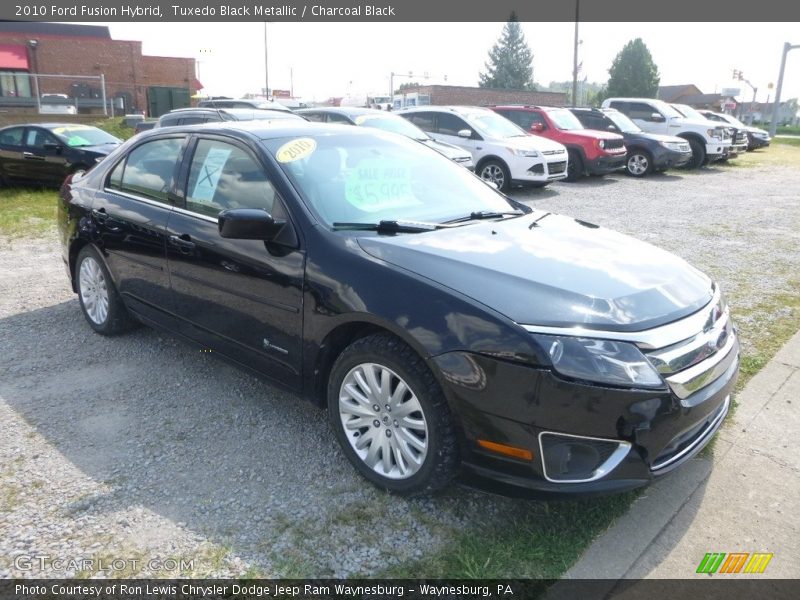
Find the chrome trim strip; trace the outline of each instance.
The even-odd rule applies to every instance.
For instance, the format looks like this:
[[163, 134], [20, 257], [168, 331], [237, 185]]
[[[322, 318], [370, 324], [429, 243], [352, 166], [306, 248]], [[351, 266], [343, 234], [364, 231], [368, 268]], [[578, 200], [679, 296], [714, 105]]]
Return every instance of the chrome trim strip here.
[[687, 369], [665, 378], [672, 391], [680, 398], [684, 399], [712, 382], [724, 374], [737, 358], [739, 351], [739, 344], [735, 335], [731, 335], [726, 342], [725, 346], [709, 358]]
[[535, 333], [632, 342], [638, 345], [641, 349], [660, 349], [691, 338], [707, 328], [710, 315], [709, 308], [713, 309], [720, 301], [720, 291], [717, 286], [710, 302], [693, 314], [683, 319], [658, 327], [647, 330], [635, 332], [623, 332], [584, 328], [579, 326], [573, 327], [559, 327], [518, 324], [530, 333]]
[[201, 214], [177, 207], [170, 203], [150, 199], [119, 190], [106, 187], [104, 192], [137, 201], [182, 214], [193, 217], [213, 223], [218, 223], [218, 219], [210, 216]]
[[694, 441], [681, 451], [665, 461], [651, 467], [651, 471], [655, 472], [668, 466], [679, 460], [710, 438], [716, 430], [717, 426], [724, 418], [728, 413], [730, 402], [730, 394], [724, 400], [722, 408], [712, 422], [708, 425], [703, 433], [697, 437]]
[[699, 333], [693, 338], [681, 344], [666, 347], [646, 354], [646, 356], [657, 370], [662, 374], [669, 375], [691, 367], [719, 351], [718, 345], [721, 335], [726, 332], [728, 336], [735, 334], [729, 316], [729, 310], [727, 306], [722, 315], [711, 329]]
[[[616, 468], [628, 454], [632, 446], [629, 442], [619, 440], [576, 435], [563, 433], [542, 431], [538, 435], [539, 449], [542, 462], [542, 470], [544, 478], [548, 481], [555, 483], [586, 483], [598, 480], [606, 475]], [[610, 455], [608, 459], [592, 472], [592, 476], [584, 479], [574, 479], [570, 480], [562, 479], [553, 479], [548, 477], [544, 457], [544, 450], [541, 438], [545, 435], [569, 438], [591, 440], [618, 444], [617, 449]]]

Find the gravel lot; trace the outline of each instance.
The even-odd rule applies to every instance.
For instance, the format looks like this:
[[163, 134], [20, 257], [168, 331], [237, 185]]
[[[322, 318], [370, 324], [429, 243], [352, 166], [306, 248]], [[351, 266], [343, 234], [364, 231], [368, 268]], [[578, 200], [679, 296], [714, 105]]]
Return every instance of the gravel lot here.
[[[105, 574], [175, 575], [148, 561], [175, 558], [195, 561], [185, 575], [341, 576], [377, 573], [389, 565], [420, 557], [446, 542], [451, 532], [489, 521], [511, 522], [528, 504], [455, 488], [435, 498], [407, 500], [390, 497], [363, 483], [340, 452], [321, 411], [178, 341], [143, 327], [124, 337], [109, 339], [93, 334], [81, 315], [76, 298], [68, 288], [54, 234], [39, 240], [0, 240], [0, 424], [0, 577], [54, 575], [49, 568], [18, 569], [14, 557], [44, 554], [70, 558], [129, 559], [125, 569]], [[516, 197], [537, 206], [627, 232], [679, 254], [716, 278], [744, 318], [740, 325], [746, 350], [756, 323], [781, 317], [781, 307], [765, 308], [765, 300], [792, 292], [800, 257], [800, 181], [793, 167], [709, 168], [700, 173], [667, 174], [640, 180], [614, 176], [516, 193]]]

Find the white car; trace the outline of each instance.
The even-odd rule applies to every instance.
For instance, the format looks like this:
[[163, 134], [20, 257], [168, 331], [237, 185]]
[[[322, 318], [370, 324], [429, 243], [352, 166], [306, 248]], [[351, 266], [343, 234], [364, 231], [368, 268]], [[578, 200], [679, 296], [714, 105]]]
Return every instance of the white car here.
[[41, 94], [39, 114], [77, 114], [77, 109], [75, 105], [70, 103], [69, 95], [64, 94]]
[[501, 191], [508, 191], [512, 185], [528, 185], [541, 187], [567, 177], [567, 151], [563, 145], [545, 138], [528, 134], [511, 121], [489, 109], [476, 107], [444, 106], [425, 106], [395, 112], [427, 132], [434, 139], [460, 147], [471, 153], [477, 174], [485, 180], [494, 183]]
[[686, 167], [696, 168], [713, 161], [726, 158], [732, 143], [731, 136], [728, 128], [703, 118], [699, 119], [686, 118], [670, 105], [664, 101], [648, 98], [608, 98], [602, 102], [602, 108], [614, 108], [626, 115], [643, 130], [649, 133], [663, 134], [680, 137], [688, 141], [693, 153], [692, 161]]

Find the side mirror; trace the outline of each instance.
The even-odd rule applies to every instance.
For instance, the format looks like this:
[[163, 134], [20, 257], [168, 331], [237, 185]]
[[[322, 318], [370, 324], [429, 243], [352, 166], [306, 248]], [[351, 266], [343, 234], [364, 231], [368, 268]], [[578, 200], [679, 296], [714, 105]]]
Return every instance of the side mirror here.
[[530, 126], [530, 131], [534, 133], [540, 133], [544, 131], [545, 127], [543, 123], [538, 122], [534, 123]]
[[457, 136], [463, 138], [468, 139], [472, 137], [472, 131], [469, 129], [463, 129], [458, 131]]
[[218, 226], [221, 237], [231, 239], [244, 239], [270, 241], [274, 240], [288, 222], [283, 219], [274, 219], [266, 210], [249, 208], [223, 210], [218, 216]]
[[648, 120], [654, 122], [663, 122], [665, 121], [665, 117], [659, 113], [657, 112], [653, 112]]
[[611, 124], [607, 127], [608, 130], [614, 132], [618, 131], [618, 129], [615, 125]]
[[43, 149], [49, 152], [61, 153], [62, 147], [60, 144], [47, 142], [43, 144]]

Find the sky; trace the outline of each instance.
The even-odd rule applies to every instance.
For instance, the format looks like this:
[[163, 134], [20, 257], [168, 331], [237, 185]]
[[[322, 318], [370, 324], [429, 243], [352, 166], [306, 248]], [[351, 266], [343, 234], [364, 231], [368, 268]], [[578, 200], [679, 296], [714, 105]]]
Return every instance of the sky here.
[[[268, 23], [267, 30], [268, 76], [270, 89], [292, 89], [296, 97], [306, 100], [324, 100], [332, 96], [388, 93], [391, 73], [395, 72], [394, 86], [413, 81], [424, 84], [476, 85], [489, 51], [502, 32], [502, 23]], [[743, 82], [732, 81], [732, 71], [737, 68], [758, 90], [757, 101], [775, 97], [767, 85], [776, 84], [784, 41], [800, 45], [799, 23], [581, 23], [579, 27], [581, 75], [591, 82], [606, 82], [612, 60], [626, 42], [640, 36], [650, 50], [661, 75], [661, 85], [696, 84], [704, 94], [731, 87], [742, 88], [741, 100], [752, 101], [754, 91]], [[144, 54], [197, 58], [199, 77], [207, 94], [237, 96], [250, 92], [259, 93], [265, 84], [264, 23], [98, 23], [109, 26], [113, 39], [141, 40]], [[540, 86], [572, 79], [574, 23], [523, 23], [523, 32], [533, 52], [534, 79]], [[782, 99], [800, 97], [800, 49], [788, 54]]]

